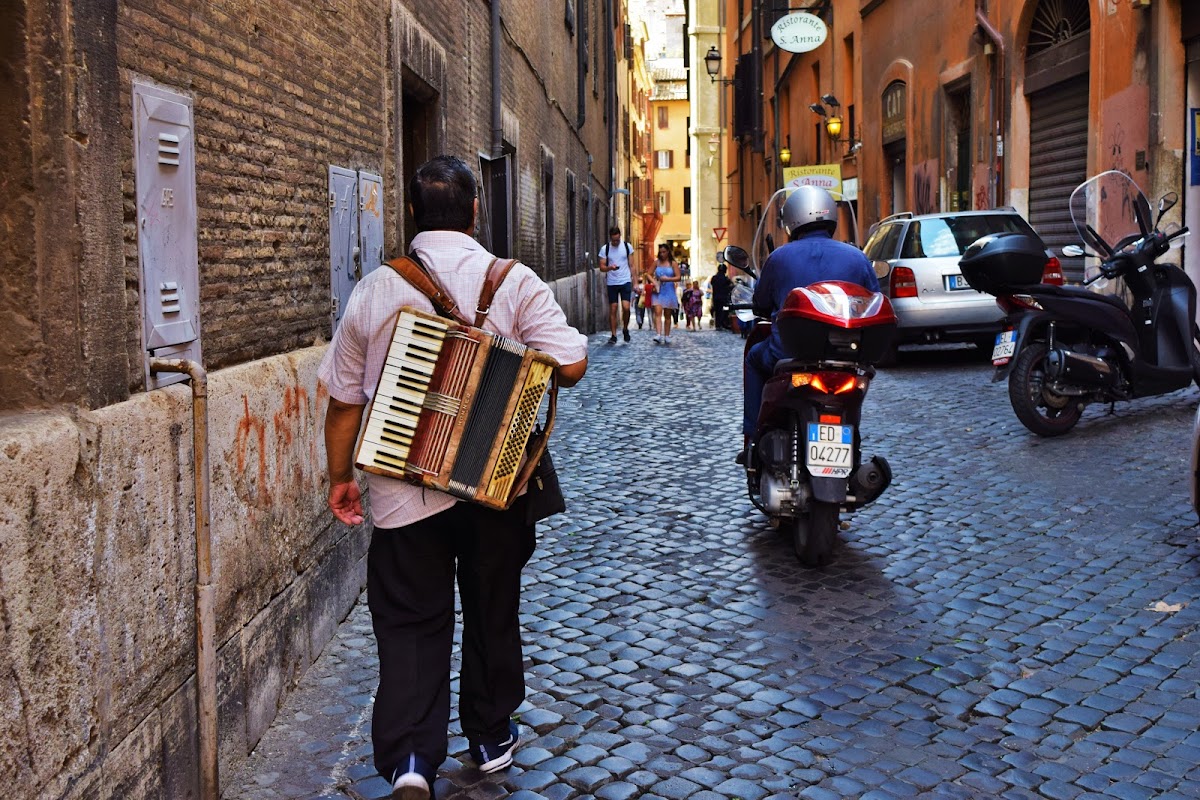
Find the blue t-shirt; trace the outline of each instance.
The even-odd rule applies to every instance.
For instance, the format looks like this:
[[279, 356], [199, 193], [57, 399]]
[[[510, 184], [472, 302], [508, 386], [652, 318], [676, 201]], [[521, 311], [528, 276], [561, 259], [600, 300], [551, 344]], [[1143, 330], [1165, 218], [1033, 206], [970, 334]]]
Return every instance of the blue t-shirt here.
[[[858, 247], [832, 239], [831, 233], [816, 231], [802, 235], [796, 240], [779, 247], [768, 257], [756, 286], [753, 301], [756, 313], [773, 318], [783, 304], [792, 289], [821, 281], [838, 280], [855, 283], [877, 292], [880, 288], [872, 263]], [[772, 338], [778, 346], [779, 333], [773, 330]]]

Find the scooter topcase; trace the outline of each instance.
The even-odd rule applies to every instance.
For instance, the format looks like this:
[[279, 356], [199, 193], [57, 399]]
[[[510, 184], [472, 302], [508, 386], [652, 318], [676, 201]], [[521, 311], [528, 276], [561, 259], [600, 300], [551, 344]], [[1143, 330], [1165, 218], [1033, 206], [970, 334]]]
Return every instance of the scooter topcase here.
[[1048, 260], [1045, 246], [1040, 240], [1025, 234], [1014, 232], [1002, 232], [981, 237], [967, 248], [958, 265], [964, 278], [974, 290], [995, 296], [1009, 294], [1019, 287], [1042, 283], [1044, 267]]
[[896, 318], [890, 302], [885, 295], [846, 281], [828, 281], [792, 289], [774, 320], [782, 343], [789, 357], [807, 362], [830, 361], [848, 361], [860, 363], [873, 363], [881, 359], [890, 347], [896, 333]]

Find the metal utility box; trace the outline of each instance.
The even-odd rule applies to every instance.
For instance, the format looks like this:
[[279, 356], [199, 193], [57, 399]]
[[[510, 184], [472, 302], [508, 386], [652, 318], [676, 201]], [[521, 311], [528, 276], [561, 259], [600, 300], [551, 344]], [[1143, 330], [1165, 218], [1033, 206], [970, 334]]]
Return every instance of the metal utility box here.
[[346, 302], [357, 283], [383, 262], [383, 188], [381, 176], [330, 165], [329, 170], [330, 247], [331, 290], [331, 326], [336, 329], [344, 313]]
[[202, 363], [200, 331], [194, 129], [191, 98], [169, 89], [135, 79], [132, 86], [134, 129], [134, 161], [143, 345], [146, 383], [148, 390], [184, 380], [186, 374], [150, 374], [150, 358], [182, 358]]

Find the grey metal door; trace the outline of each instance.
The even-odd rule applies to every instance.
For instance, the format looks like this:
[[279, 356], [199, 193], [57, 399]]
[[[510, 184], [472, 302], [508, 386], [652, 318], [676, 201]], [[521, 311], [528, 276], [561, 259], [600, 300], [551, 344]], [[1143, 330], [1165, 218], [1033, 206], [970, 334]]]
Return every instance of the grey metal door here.
[[1087, 74], [1054, 85], [1030, 96], [1031, 112], [1030, 143], [1030, 190], [1029, 221], [1063, 264], [1065, 277], [1071, 282], [1080, 282], [1083, 276], [1083, 259], [1066, 259], [1061, 254], [1061, 247], [1078, 242], [1070, 216], [1069, 201], [1071, 192], [1087, 178], [1088, 111], [1089, 89]]
[[149, 389], [184, 380], [187, 376], [176, 373], [153, 375], [149, 372], [149, 357], [186, 358], [202, 364], [200, 341], [200, 315], [192, 101], [189, 97], [159, 86], [133, 81], [135, 186], [137, 207], [137, 234], [143, 326], [143, 346], [147, 356], [144, 375]]
[[361, 276], [359, 258], [361, 247], [359, 234], [358, 187], [358, 176], [356, 172], [335, 166], [329, 166], [329, 210], [331, 289], [331, 316], [332, 326], [335, 331], [344, 311], [346, 302]]

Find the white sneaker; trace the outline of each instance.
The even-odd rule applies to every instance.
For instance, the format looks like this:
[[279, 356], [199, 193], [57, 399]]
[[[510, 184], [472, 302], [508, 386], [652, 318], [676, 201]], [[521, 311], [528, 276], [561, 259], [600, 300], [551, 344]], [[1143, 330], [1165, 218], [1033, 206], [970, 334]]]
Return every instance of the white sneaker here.
[[657, 334], [654, 338], [654, 342], [657, 343], [661, 344], [663, 341], [662, 337], [658, 335]]

